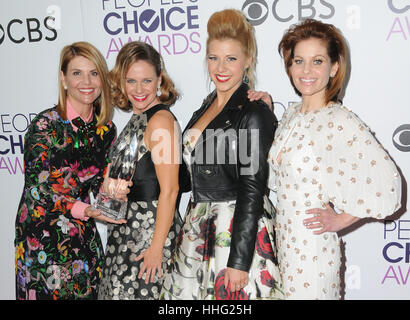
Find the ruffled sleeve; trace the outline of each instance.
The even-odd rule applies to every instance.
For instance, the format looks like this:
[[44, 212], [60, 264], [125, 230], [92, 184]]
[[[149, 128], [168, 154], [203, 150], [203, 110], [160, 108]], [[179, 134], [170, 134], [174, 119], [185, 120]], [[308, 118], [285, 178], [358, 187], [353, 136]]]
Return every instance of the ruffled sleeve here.
[[314, 148], [319, 171], [322, 178], [322, 184], [323, 192], [328, 195], [328, 199], [339, 209], [351, 215], [361, 218], [376, 218], [381, 219], [396, 212], [401, 207], [401, 178], [395, 165], [387, 153], [374, 137], [367, 126], [352, 112], [343, 107], [337, 106], [328, 113], [326, 120], [315, 123], [311, 129], [312, 134], [316, 136]]

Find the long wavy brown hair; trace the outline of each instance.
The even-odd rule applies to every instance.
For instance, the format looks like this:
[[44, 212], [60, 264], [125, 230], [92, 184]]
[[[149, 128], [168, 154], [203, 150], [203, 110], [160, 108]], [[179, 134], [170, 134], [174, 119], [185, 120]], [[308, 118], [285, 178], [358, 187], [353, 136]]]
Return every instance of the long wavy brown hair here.
[[130, 66], [134, 63], [140, 60], [146, 61], [154, 67], [157, 76], [161, 76], [162, 80], [160, 86], [161, 95], [158, 98], [160, 102], [169, 106], [175, 103], [179, 96], [173, 82], [167, 73], [161, 55], [152, 46], [143, 42], [136, 41], [128, 43], [122, 47], [116, 59], [115, 67], [109, 72], [109, 78], [112, 100], [112, 104], [126, 111], [132, 110], [132, 106], [129, 101], [125, 91], [125, 76]]

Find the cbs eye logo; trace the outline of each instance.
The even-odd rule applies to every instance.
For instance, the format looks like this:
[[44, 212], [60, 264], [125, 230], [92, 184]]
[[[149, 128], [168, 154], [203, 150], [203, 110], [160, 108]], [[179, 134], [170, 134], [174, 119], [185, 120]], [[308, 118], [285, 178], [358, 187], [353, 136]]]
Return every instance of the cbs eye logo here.
[[403, 124], [396, 129], [393, 134], [392, 140], [395, 147], [399, 150], [403, 152], [410, 152], [410, 124]]
[[273, 0], [270, 8], [266, 0], [245, 0], [242, 7], [242, 10], [249, 21], [254, 26], [262, 25], [268, 17], [270, 12], [270, 10], [274, 19], [279, 22], [288, 22], [294, 20], [300, 21], [309, 18], [329, 19], [335, 15], [335, 7], [326, 0], [312, 0], [308, 3], [304, 2], [301, 0], [296, 1], [282, 0]]
[[256, 26], [262, 24], [267, 18], [269, 13], [269, 9], [267, 3], [263, 0], [246, 0], [244, 4], [243, 5], [242, 10], [245, 14], [249, 21], [253, 26]]
[[0, 44], [2, 44], [4, 40], [5, 36], [5, 34], [3, 26], [0, 24], [0, 35], [1, 33], [0, 40]]

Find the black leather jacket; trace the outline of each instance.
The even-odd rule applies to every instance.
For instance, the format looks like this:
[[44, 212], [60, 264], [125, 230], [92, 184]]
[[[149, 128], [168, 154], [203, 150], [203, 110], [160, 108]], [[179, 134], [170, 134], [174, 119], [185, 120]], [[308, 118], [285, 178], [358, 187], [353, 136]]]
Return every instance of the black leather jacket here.
[[[245, 271], [249, 271], [255, 248], [258, 221], [264, 213], [263, 204], [263, 198], [267, 191], [268, 166], [267, 159], [277, 125], [277, 120], [266, 104], [261, 101], [250, 102], [247, 97], [249, 87], [243, 83], [234, 93], [222, 111], [211, 121], [198, 140], [192, 153], [194, 160], [191, 166], [192, 177], [191, 182], [185, 163], [181, 166], [180, 187], [184, 192], [192, 190], [192, 202], [199, 202], [236, 200], [230, 249], [230, 253], [227, 266], [233, 268]], [[215, 91], [205, 99], [201, 108], [194, 113], [183, 133], [191, 128], [208, 108], [217, 95]]]

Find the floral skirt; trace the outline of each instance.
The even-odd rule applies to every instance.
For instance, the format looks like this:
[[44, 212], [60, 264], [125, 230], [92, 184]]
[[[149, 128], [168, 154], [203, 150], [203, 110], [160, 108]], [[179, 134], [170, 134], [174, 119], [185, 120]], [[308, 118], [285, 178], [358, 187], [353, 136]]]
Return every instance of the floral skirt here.
[[16, 253], [15, 257], [16, 285], [16, 300], [92, 300], [97, 298], [97, 288], [100, 281], [103, 256], [103, 247], [94, 220], [84, 221], [66, 218], [62, 213], [57, 218], [53, 219], [47, 216], [38, 222], [34, 222], [22, 224], [18, 215], [16, 223]]
[[249, 273], [249, 284], [241, 290], [232, 293], [224, 288], [224, 277], [230, 250], [231, 235], [235, 201], [189, 204], [182, 229], [177, 238], [177, 246], [170, 266], [165, 277], [161, 294], [161, 299], [170, 300], [176, 299], [189, 300], [236, 300], [259, 299], [283, 299], [281, 283], [276, 255], [274, 228], [273, 222], [274, 208], [266, 196], [264, 202], [265, 214], [258, 220], [258, 228], [254, 254]]
[[[156, 282], [145, 284], [145, 275], [140, 279], [137, 278], [143, 259], [136, 262], [136, 258], [151, 245], [154, 231], [158, 201], [145, 202], [144, 201], [132, 202], [128, 205], [127, 223], [122, 225], [109, 224], [107, 230], [107, 240], [105, 261], [103, 267], [103, 274], [98, 294], [98, 299], [103, 300], [144, 300], [153, 299], [157, 300], [161, 291], [163, 278], [154, 277]], [[182, 221], [177, 210], [171, 227], [163, 249], [163, 273], [168, 267], [169, 262], [175, 246], [176, 237], [180, 229]]]

